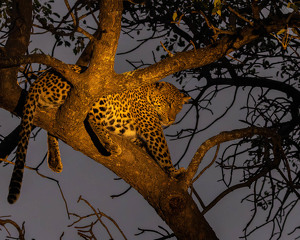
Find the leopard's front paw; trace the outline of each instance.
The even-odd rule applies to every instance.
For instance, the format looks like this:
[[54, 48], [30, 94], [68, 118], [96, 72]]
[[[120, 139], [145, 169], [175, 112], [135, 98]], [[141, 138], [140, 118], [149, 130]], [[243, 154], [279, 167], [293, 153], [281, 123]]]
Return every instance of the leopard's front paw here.
[[63, 165], [61, 161], [48, 161], [48, 167], [53, 171], [57, 173], [58, 173], [62, 172], [63, 168]]
[[174, 167], [174, 170], [170, 172], [171, 177], [177, 178], [181, 177], [186, 173], [186, 169], [182, 167], [183, 168], [175, 169]]
[[105, 146], [105, 147], [109, 153], [110, 152], [112, 155], [116, 156], [120, 155], [122, 152], [122, 150], [120, 146], [116, 144], [111, 144], [113, 145]]
[[59, 149], [56, 151], [57, 149], [50, 148], [48, 151], [48, 156], [47, 160], [48, 166], [51, 170], [57, 173], [63, 172], [62, 171], [63, 169], [63, 165], [61, 159]]

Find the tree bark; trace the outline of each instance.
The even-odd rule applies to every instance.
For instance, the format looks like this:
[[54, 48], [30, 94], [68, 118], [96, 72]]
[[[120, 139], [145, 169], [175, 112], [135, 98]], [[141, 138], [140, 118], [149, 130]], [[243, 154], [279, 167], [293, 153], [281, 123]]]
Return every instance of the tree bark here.
[[[30, 33], [32, 25], [32, 0], [14, 0], [12, 12], [10, 17], [11, 21], [10, 30], [8, 38], [4, 48], [0, 49], [0, 58], [8, 58], [26, 54], [29, 43], [30, 37]], [[5, 103], [7, 109], [14, 113], [21, 95], [22, 90], [17, 83], [18, 64], [14, 68], [0, 69], [0, 103], [1, 105]], [[6, 101], [5, 96], [10, 95], [11, 101]]]
[[[122, 149], [122, 154], [118, 156], [112, 156], [106, 157], [101, 155], [93, 143], [84, 126], [84, 120], [90, 107], [99, 96], [125, 90], [148, 83], [155, 82], [177, 71], [203, 66], [213, 62], [229, 53], [254, 40], [258, 39], [261, 35], [254, 32], [254, 27], [247, 27], [241, 31], [239, 36], [224, 38], [210, 46], [203, 48], [176, 54], [172, 57], [146, 68], [117, 75], [114, 71], [114, 59], [120, 32], [122, 8], [122, 0], [101, 1], [100, 18], [100, 27], [102, 31], [101, 39], [95, 42], [94, 54], [89, 69], [84, 73], [80, 75], [71, 72], [68, 66], [60, 63], [59, 61], [44, 55], [22, 56], [27, 49], [31, 25], [31, 0], [15, 0], [16, 6], [15, 11], [25, 20], [18, 25], [16, 30], [11, 32], [0, 65], [9, 66], [12, 62], [15, 67], [21, 63], [30, 62], [36, 57], [42, 63], [48, 64], [63, 73], [74, 86], [64, 105], [60, 108], [45, 111], [38, 109], [34, 123], [58, 137], [77, 151], [81, 152], [110, 169], [138, 191], [167, 223], [179, 239], [196, 240], [207, 239], [212, 240], [218, 238], [203, 216], [187, 191], [188, 185], [183, 181], [169, 178], [151, 158], [143, 151], [125, 139], [112, 135], [113, 140], [117, 142]], [[0, 101], [1, 107], [13, 113], [18, 102], [21, 90], [16, 83], [17, 67], [8, 69], [2, 69]], [[283, 20], [265, 26], [266, 33], [279, 30], [287, 23]], [[289, 20], [291, 25], [296, 19], [299, 26], [299, 19], [295, 17]]]

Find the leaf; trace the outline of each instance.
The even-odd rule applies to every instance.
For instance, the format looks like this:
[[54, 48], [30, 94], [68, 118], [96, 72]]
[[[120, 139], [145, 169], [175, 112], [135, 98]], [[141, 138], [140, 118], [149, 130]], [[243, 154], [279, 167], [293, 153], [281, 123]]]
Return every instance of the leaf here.
[[214, 9], [212, 11], [212, 15], [219, 14], [217, 15], [221, 16], [222, 2], [222, 0], [214, 0]]
[[177, 16], [177, 11], [174, 12], [172, 17], [173, 21], [176, 21], [178, 14]]
[[220, 5], [221, 5], [221, 0], [214, 0], [214, 7], [216, 7]]
[[70, 42], [66, 41], [65, 40], [64, 44], [66, 47], [70, 47], [71, 46]]
[[299, 32], [294, 28], [291, 29], [294, 34], [298, 36], [299, 36]]
[[294, 11], [298, 11], [299, 7], [299, 6], [296, 4], [300, 2], [296, 2], [294, 3], [290, 2], [287, 4], [287, 8], [290, 8], [294, 10]]
[[60, 15], [58, 13], [54, 12], [53, 15], [54, 15], [58, 18], [60, 18]]

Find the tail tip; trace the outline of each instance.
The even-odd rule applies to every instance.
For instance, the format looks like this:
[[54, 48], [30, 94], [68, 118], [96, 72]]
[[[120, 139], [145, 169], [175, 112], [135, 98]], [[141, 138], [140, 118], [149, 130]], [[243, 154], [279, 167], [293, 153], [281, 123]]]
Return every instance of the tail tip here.
[[17, 201], [18, 197], [17, 196], [13, 194], [9, 194], [7, 198], [8, 203], [13, 204]]

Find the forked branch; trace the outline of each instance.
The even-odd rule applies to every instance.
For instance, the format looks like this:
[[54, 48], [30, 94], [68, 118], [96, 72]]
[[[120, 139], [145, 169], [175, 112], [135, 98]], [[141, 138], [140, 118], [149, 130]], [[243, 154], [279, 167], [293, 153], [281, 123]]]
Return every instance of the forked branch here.
[[[300, 15], [296, 14], [292, 15], [288, 14], [280, 18], [270, 18], [261, 22], [261, 25], [257, 26], [247, 26], [241, 29], [240, 30], [238, 36], [225, 36], [215, 43], [205, 47], [177, 53], [170, 57], [162, 60], [148, 67], [124, 73], [116, 77], [122, 82], [122, 80], [126, 80], [126, 82], [135, 82], [135, 81], [147, 83], [158, 81], [165, 77], [180, 71], [201, 67], [209, 64], [215, 61], [253, 41], [270, 33], [279, 31], [286, 26], [287, 18], [294, 27], [300, 26]], [[258, 31], [256, 31], [256, 28], [263, 28], [263, 35]]]
[[[236, 130], [223, 132], [205, 141], [198, 149], [188, 167], [186, 175], [186, 182], [188, 187], [193, 183], [193, 179], [206, 153], [213, 147], [222, 143], [229, 141], [235, 140], [240, 138], [251, 137], [255, 135], [260, 135], [271, 139], [273, 145], [277, 147], [280, 146], [280, 138], [278, 134], [272, 129], [266, 128], [251, 127], [247, 128], [239, 129]], [[274, 151], [274, 154], [278, 151]]]
[[[109, 220], [117, 229], [121, 234], [124, 239], [127, 240], [126, 236], [125, 235], [114, 219], [113, 219], [98, 209], [97, 210], [85, 199], [81, 196], [80, 196], [77, 202], [82, 201], [84, 202], [92, 209], [93, 213], [83, 216], [73, 213], [70, 214], [76, 218], [78, 219], [73, 222], [73, 223], [68, 226], [71, 227], [74, 225], [78, 232], [78, 235], [84, 238], [85, 239], [96, 239], [96, 237], [93, 231], [93, 229], [96, 225], [98, 222], [105, 229], [110, 238], [110, 239], [114, 239], [108, 227], [104, 221], [102, 220], [102, 216], [103, 217]], [[90, 220], [90, 224], [88, 224], [81, 226], [75, 226], [75, 225], [81, 222], [86, 219]], [[93, 219], [96, 218], [96, 220]]]
[[[25, 240], [25, 236], [24, 238], [25, 233], [24, 222], [21, 227], [14, 221], [10, 219], [0, 219], [0, 226], [2, 226], [6, 231], [8, 235], [8, 238], [15, 239]], [[11, 225], [17, 230], [18, 234], [18, 238], [13, 238], [10, 233], [8, 229], [5, 225], [6, 225], [9, 224]], [[0, 229], [1, 231], [1, 227]]]

